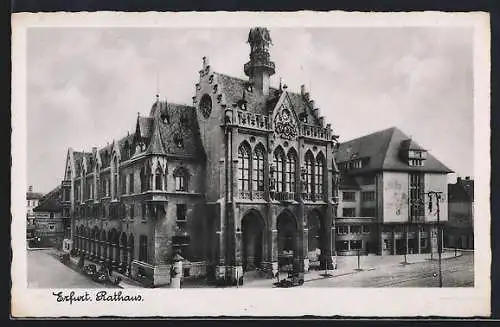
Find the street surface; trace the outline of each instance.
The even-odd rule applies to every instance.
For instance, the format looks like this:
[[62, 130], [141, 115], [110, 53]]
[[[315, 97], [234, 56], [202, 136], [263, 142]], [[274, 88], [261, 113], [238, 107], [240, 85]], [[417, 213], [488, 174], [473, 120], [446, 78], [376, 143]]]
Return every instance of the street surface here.
[[93, 281], [89, 278], [73, 270], [62, 263], [54, 256], [55, 251], [49, 249], [47, 250], [39, 250], [27, 251], [27, 261], [28, 271], [27, 275], [29, 288], [108, 288], [113, 287], [108, 285], [98, 283]]
[[[367, 271], [355, 272], [351, 274], [328, 278], [320, 278], [304, 282], [303, 287], [439, 287], [438, 260], [434, 261], [428, 261], [404, 265], [395, 265]], [[443, 287], [474, 287], [474, 258], [473, 253], [464, 252], [460, 257], [442, 260], [442, 265]]]
[[[402, 258], [393, 256], [386, 259], [373, 258], [369, 266], [360, 266], [364, 271], [356, 271], [350, 267], [335, 272], [335, 276], [326, 278], [322, 276], [320, 271], [311, 271], [302, 287], [439, 287], [438, 260], [425, 260], [405, 265], [398, 264]], [[54, 254], [54, 250], [27, 251], [28, 259], [28, 287], [33, 288], [109, 288], [114, 286], [98, 283], [62, 264]], [[474, 254], [470, 252], [463, 252], [461, 256], [442, 260], [443, 287], [474, 287]], [[275, 280], [267, 279], [245, 280], [244, 288], [271, 288]], [[192, 285], [185, 283], [183, 288], [200, 287], [212, 287], [203, 281]]]

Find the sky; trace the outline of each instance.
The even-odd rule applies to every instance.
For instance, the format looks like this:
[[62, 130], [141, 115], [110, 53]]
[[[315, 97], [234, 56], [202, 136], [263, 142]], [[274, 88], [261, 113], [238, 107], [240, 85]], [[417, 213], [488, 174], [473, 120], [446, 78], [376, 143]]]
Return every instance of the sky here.
[[[215, 71], [238, 77], [244, 77], [243, 66], [248, 60], [249, 46], [246, 42], [249, 28], [67, 28], [29, 28], [27, 40], [27, 133], [28, 185], [33, 185], [34, 191], [48, 192], [59, 184], [63, 177], [67, 149], [90, 151], [93, 146], [100, 147], [135, 130], [137, 113], [148, 114], [158, 89], [161, 98], [176, 103], [191, 104], [202, 63], [202, 57], [206, 55]], [[461, 27], [333, 27], [329, 28], [271, 28], [271, 59], [276, 63], [276, 73], [271, 79], [272, 86], [278, 86], [280, 77], [290, 91], [299, 92], [303, 83], [323, 115], [342, 142], [373, 132], [395, 126], [411, 137], [456, 173], [450, 175], [450, 182], [456, 175], [473, 177], [473, 46], [472, 29]]]

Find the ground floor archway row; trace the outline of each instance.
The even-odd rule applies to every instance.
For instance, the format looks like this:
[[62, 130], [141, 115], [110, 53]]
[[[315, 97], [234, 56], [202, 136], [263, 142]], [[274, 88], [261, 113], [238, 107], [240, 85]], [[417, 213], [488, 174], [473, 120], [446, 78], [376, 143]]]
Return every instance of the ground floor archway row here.
[[308, 272], [308, 260], [309, 242], [312, 250], [316, 255], [313, 261], [318, 264], [318, 268], [323, 268], [333, 269], [332, 260], [333, 245], [332, 226], [333, 217], [328, 215], [328, 208], [303, 206], [299, 204], [284, 206], [272, 205], [238, 204], [233, 207], [220, 206], [217, 210], [212, 211], [211, 224], [214, 236], [209, 247], [215, 249], [208, 251], [212, 254], [208, 260], [214, 263], [214, 268], [207, 269], [215, 279], [234, 284], [236, 279], [244, 275], [249, 276], [256, 274], [260, 276], [269, 278], [276, 277], [279, 270], [287, 270], [291, 268], [296, 272]]
[[74, 240], [74, 249], [77, 256], [84, 256], [84, 258], [98, 264], [108, 266], [117, 271], [124, 274], [130, 274], [130, 269], [131, 263], [134, 258], [134, 234], [120, 233], [117, 229], [113, 228], [107, 230], [98, 228], [97, 226], [91, 229], [82, 225], [75, 227]]

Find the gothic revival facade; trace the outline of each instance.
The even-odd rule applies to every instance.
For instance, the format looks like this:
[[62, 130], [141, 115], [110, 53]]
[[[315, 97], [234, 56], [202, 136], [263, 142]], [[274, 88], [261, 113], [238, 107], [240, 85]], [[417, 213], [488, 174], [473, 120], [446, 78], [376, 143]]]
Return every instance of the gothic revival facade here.
[[112, 265], [116, 270], [151, 285], [169, 284], [172, 259], [176, 253], [184, 257], [184, 278], [203, 276], [227, 283], [235, 283], [240, 276], [254, 272], [270, 277], [285, 267], [292, 267], [296, 274], [304, 273], [313, 265], [332, 270], [332, 253], [335, 242], [332, 232], [336, 208], [336, 165], [333, 156], [337, 138], [304, 87], [297, 93], [289, 92], [285, 85], [275, 88], [270, 86], [269, 79], [275, 72], [275, 65], [270, 58], [269, 47], [272, 41], [266, 28], [252, 28], [249, 33], [250, 59], [243, 67], [248, 80], [231, 77], [215, 71], [204, 57], [191, 106], [173, 104], [157, 99], [148, 116], [137, 116], [135, 132], [100, 149], [94, 148], [88, 152], [68, 151], [65, 175], [62, 188], [67, 190], [68, 197], [61, 202], [71, 208], [73, 213], [72, 236], [75, 251], [95, 261]]

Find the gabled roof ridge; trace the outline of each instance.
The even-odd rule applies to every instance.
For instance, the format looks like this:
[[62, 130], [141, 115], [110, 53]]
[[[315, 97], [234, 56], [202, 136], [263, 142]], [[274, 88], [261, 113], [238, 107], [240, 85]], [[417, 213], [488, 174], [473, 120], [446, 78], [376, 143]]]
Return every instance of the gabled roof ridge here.
[[386, 142], [383, 146], [383, 159], [382, 166], [383, 168], [387, 165], [386, 164], [388, 158], [388, 154], [387, 156], [388, 151], [396, 130], [400, 132], [404, 135], [406, 136], [406, 134], [405, 134], [396, 127], [393, 127], [388, 129], [384, 130], [386, 131], [390, 131], [391, 135], [388, 137]]
[[341, 142], [339, 142], [343, 145], [345, 145], [351, 142], [355, 142], [360, 140], [362, 139], [366, 139], [374, 136], [377, 134], [381, 134], [390, 130], [394, 130], [392, 132], [397, 129], [399, 130], [397, 127], [393, 126], [392, 127], [386, 128], [382, 130], [375, 131], [369, 134], [368, 134], [355, 138]]

